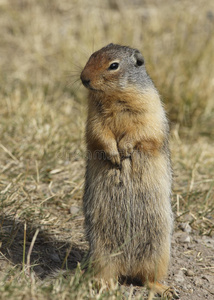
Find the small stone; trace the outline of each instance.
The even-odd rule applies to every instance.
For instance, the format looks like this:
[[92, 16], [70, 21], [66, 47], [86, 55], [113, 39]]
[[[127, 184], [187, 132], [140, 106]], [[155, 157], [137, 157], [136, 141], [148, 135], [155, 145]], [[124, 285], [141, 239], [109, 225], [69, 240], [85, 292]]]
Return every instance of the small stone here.
[[191, 270], [186, 270], [185, 273], [186, 276], [190, 277], [194, 276], [194, 272]]
[[179, 283], [183, 283], [185, 281], [182, 270], [179, 270], [177, 274], [174, 275], [174, 280]]
[[79, 207], [75, 206], [71, 206], [70, 209], [70, 214], [75, 215], [79, 212]]
[[192, 230], [191, 225], [190, 227], [189, 223], [185, 222], [186, 223], [181, 223], [180, 222], [179, 227], [183, 232], [190, 233]]
[[191, 240], [189, 235], [185, 233], [181, 235], [179, 240], [180, 240], [181, 243], [190, 243]]

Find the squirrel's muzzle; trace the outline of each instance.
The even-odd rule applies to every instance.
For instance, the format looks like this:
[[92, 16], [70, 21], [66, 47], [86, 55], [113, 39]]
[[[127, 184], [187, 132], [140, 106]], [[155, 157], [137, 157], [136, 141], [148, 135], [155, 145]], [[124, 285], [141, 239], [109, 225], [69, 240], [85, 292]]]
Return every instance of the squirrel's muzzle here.
[[80, 78], [83, 84], [86, 88], [90, 88], [90, 78], [89, 80], [88, 76], [84, 76], [87, 75], [83, 73], [85, 72], [82, 72]]

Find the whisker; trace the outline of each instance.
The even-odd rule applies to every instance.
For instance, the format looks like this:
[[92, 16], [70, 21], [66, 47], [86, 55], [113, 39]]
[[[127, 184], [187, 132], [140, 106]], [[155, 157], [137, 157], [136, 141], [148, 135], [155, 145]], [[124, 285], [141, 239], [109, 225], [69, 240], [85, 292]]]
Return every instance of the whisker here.
[[67, 82], [66, 87], [71, 87], [77, 83], [77, 82], [81, 83], [79, 78], [73, 81]]

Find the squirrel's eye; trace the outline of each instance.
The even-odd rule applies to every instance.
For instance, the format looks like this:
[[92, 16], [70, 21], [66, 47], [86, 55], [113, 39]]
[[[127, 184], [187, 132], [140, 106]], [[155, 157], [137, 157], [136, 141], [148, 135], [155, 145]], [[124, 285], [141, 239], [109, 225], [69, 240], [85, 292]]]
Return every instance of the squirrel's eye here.
[[112, 63], [109, 67], [108, 69], [110, 70], [114, 70], [118, 69], [119, 65], [119, 63], [115, 62], [116, 63]]

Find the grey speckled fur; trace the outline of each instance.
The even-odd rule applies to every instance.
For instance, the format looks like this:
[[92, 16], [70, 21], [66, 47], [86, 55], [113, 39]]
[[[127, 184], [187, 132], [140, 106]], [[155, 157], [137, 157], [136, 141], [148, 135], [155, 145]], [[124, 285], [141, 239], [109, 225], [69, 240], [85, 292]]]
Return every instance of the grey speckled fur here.
[[[101, 264], [102, 267], [109, 263], [109, 254], [113, 255], [111, 260], [122, 272], [115, 275], [118, 276], [130, 276], [134, 278], [138, 277], [146, 280], [147, 274], [140, 274], [139, 268], [143, 270], [143, 262], [152, 259], [156, 263], [163, 252], [162, 243], [165, 245], [167, 239], [170, 240], [172, 228], [172, 215], [170, 203], [171, 177], [171, 173], [169, 161], [167, 155], [163, 153], [166, 158], [166, 164], [157, 173], [156, 163], [154, 158], [151, 159], [143, 154], [137, 152], [132, 155], [132, 161], [128, 159], [123, 160], [121, 169], [113, 168], [107, 161], [89, 160], [87, 165], [85, 191], [83, 200], [84, 206], [86, 233], [90, 248], [90, 256], [94, 261], [102, 255], [104, 259]], [[136, 164], [134, 174], [133, 173], [132, 164]], [[153, 185], [151, 188], [151, 181]]]

